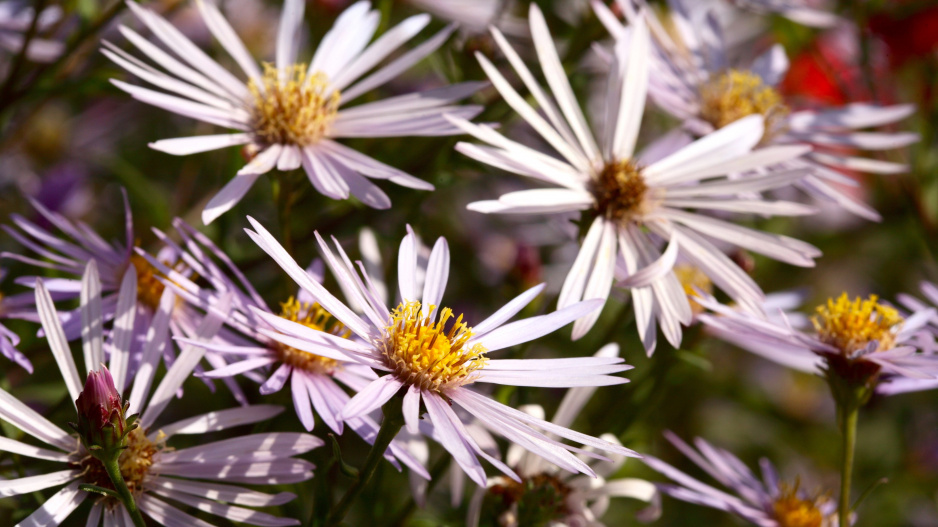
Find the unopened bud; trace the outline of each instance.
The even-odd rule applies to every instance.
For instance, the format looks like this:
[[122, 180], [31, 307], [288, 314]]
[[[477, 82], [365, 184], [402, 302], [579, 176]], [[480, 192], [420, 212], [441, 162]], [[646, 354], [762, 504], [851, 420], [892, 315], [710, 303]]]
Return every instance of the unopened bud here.
[[127, 434], [136, 426], [133, 422], [136, 416], [126, 417], [127, 405], [123, 403], [108, 369], [102, 365], [102, 370], [89, 372], [84, 388], [76, 401], [78, 416], [78, 423], [69, 423], [78, 433], [83, 444], [95, 457], [102, 458], [117, 457], [127, 445]]

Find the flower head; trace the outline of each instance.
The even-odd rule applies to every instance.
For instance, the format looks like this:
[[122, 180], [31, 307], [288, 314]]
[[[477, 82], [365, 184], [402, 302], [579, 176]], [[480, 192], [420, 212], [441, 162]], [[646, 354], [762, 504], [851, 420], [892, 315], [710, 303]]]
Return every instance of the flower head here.
[[[485, 144], [458, 143], [457, 150], [481, 162], [536, 180], [550, 187], [517, 191], [492, 200], [471, 203], [468, 209], [486, 213], [535, 214], [579, 214], [589, 229], [559, 294], [558, 309], [585, 299], [607, 299], [614, 284], [630, 289], [637, 316], [637, 329], [649, 354], [656, 348], [658, 327], [672, 346], [680, 346], [682, 326], [692, 323], [693, 310], [672, 267], [678, 259], [694, 265], [737, 302], [757, 306], [765, 296], [751, 278], [716, 247], [724, 242], [798, 266], [811, 266], [819, 250], [798, 240], [757, 231], [713, 216], [711, 212], [774, 215], [804, 215], [815, 210], [796, 203], [764, 200], [758, 192], [790, 185], [806, 176], [804, 171], [792, 171], [781, 177], [754, 177], [746, 181], [727, 179], [730, 173], [757, 169], [807, 153], [809, 146], [776, 146], [753, 151], [766, 131], [766, 120], [759, 111], [768, 103], [763, 101], [737, 115], [725, 112], [726, 126], [687, 145], [670, 134], [638, 153], [636, 146], [652, 75], [648, 28], [641, 18], [624, 32], [614, 51], [604, 105], [606, 124], [596, 133], [590, 130], [561, 63], [541, 11], [531, 4], [530, 23], [538, 58], [550, 91], [538, 86], [529, 68], [498, 30], [492, 30], [493, 37], [547, 119], [528, 103], [484, 55], [476, 54], [481, 66], [504, 99], [560, 156], [552, 157], [498, 133], [493, 128], [453, 118], [453, 122]], [[575, 322], [572, 337], [581, 338], [599, 318], [599, 309]], [[725, 97], [713, 103], [716, 112], [738, 107], [745, 94], [737, 89], [735, 99]]]
[[713, 478], [732, 492], [728, 493], [700, 481], [657, 458], [650, 456], [643, 457], [643, 462], [651, 468], [672, 480], [675, 484], [658, 484], [658, 488], [664, 493], [680, 500], [726, 511], [731, 513], [755, 525], [783, 527], [833, 527], [837, 525], [836, 503], [825, 493], [810, 493], [805, 491], [797, 479], [792, 483], [781, 480], [773, 464], [765, 458], [760, 461], [761, 479], [755, 474], [738, 458], [728, 451], [718, 448], [698, 437], [694, 442], [695, 449], [670, 432], [665, 432], [666, 438], [686, 456]]
[[[308, 434], [266, 433], [245, 435], [174, 450], [169, 444], [175, 436], [220, 431], [269, 419], [283, 410], [278, 407], [264, 405], [246, 406], [212, 412], [157, 426], [158, 418], [173, 400], [206, 351], [197, 345], [187, 345], [151, 394], [155, 357], [143, 357], [147, 365], [131, 377], [131, 393], [124, 405], [109, 371], [126, 375], [128, 348], [111, 348], [110, 369], [90, 374], [84, 390], [50, 293], [40, 279], [36, 285], [36, 303], [49, 344], [69, 393], [75, 399], [81, 428], [103, 433], [119, 431], [124, 413], [140, 413], [137, 424], [127, 418], [122, 441], [116, 446], [118, 466], [141, 512], [162, 525], [171, 520], [192, 526], [202, 522], [164, 499], [200, 509], [227, 520], [257, 525], [290, 525], [299, 523], [247, 508], [282, 504], [296, 497], [290, 493], [267, 494], [244, 488], [238, 484], [289, 484], [311, 479], [313, 464], [293, 457], [323, 445], [321, 440]], [[79, 441], [8, 393], [0, 389], [0, 418], [50, 446], [42, 449], [20, 443], [16, 448], [26, 456], [61, 463], [62, 470], [3, 481], [2, 494], [9, 496], [65, 485], [22, 522], [22, 525], [58, 526], [91, 494], [79, 488], [83, 483], [113, 489], [94, 441]], [[82, 292], [83, 346], [88, 354], [85, 366], [102, 363], [103, 337], [92, 316], [100, 312], [101, 294], [90, 287], [87, 282]], [[227, 315], [229, 299], [223, 299], [207, 316], [198, 333], [209, 340]], [[110, 497], [95, 502], [90, 511], [91, 518], [127, 516], [118, 501]], [[155, 320], [148, 332], [148, 348], [164, 342], [169, 338], [165, 324]], [[120, 305], [133, 305], [136, 289], [122, 288]], [[96, 268], [92, 261], [87, 272], [93, 275]], [[126, 343], [123, 337], [115, 341]]]
[[812, 318], [791, 311], [798, 303], [773, 306], [768, 312], [735, 309], [721, 304], [708, 294], [697, 298], [700, 305], [713, 312], [699, 316], [700, 320], [714, 330], [716, 335], [752, 352], [789, 367], [816, 374], [825, 374], [831, 382], [845, 389], [871, 389], [881, 382], [894, 382], [900, 379], [938, 382], [938, 356], [934, 352], [933, 338], [921, 338], [925, 327], [935, 315], [935, 310], [920, 304], [905, 318], [893, 307], [880, 303], [878, 297], [872, 295], [865, 300], [859, 297], [852, 300], [844, 293], [818, 306]]
[[[517, 482], [521, 478], [510, 468], [480, 448], [452, 406], [457, 405], [492, 431], [571, 471], [594, 475], [593, 469], [570, 452], [576, 449], [544, 435], [548, 432], [613, 454], [636, 455], [628, 449], [529, 416], [492, 400], [472, 388], [479, 383], [510, 384], [520, 386], [600, 386], [627, 382], [610, 375], [628, 369], [618, 357], [598, 357], [532, 360], [500, 360], [489, 357], [489, 353], [543, 336], [599, 307], [597, 301], [580, 302], [550, 314], [507, 323], [543, 289], [543, 284], [524, 293], [484, 321], [471, 325], [441, 303], [448, 279], [450, 255], [446, 240], [440, 237], [431, 251], [422, 288], [418, 288], [417, 250], [418, 242], [412, 230], [402, 241], [399, 253], [398, 280], [402, 302], [393, 310], [388, 308], [362, 262], [356, 267], [334, 239], [337, 254], [316, 234], [323, 257], [350, 298], [361, 308], [362, 317], [346, 306], [309, 275], [256, 220], [249, 218], [253, 228], [247, 234], [297, 282], [301, 289], [348, 328], [358, 339], [344, 339], [253, 308], [255, 314], [276, 328], [279, 333], [269, 333], [270, 338], [313, 352], [361, 363], [383, 374], [362, 387], [341, 410], [339, 417], [347, 421], [373, 412], [395, 397], [401, 397], [401, 412], [408, 432], [428, 434], [445, 447], [460, 466], [478, 485], [484, 485], [485, 474], [477, 455], [488, 460]], [[429, 423], [420, 420], [424, 409]]]
[[368, 179], [386, 179], [408, 187], [432, 191], [433, 186], [336, 142], [341, 138], [457, 135], [460, 131], [442, 117], [449, 114], [472, 119], [482, 108], [451, 104], [474, 93], [482, 84], [469, 82], [347, 107], [363, 94], [380, 87], [437, 49], [454, 30], [449, 26], [412, 51], [366, 75], [430, 23], [430, 16], [418, 15], [405, 20], [368, 45], [378, 28], [380, 13], [364, 0], [347, 7], [324, 37], [308, 65], [298, 61], [306, 1], [287, 0], [284, 5], [277, 38], [276, 60], [259, 67], [212, 0], [196, 0], [196, 5], [210, 31], [242, 69], [248, 80], [241, 80], [213, 60], [159, 15], [136, 4], [129, 4], [132, 11], [159, 40], [189, 64], [170, 58], [127, 26], [120, 30], [141, 53], [167, 70], [152, 69], [107, 41], [102, 52], [117, 64], [163, 91], [156, 91], [116, 80], [114, 84], [139, 100], [185, 116], [236, 130], [237, 133], [161, 140], [151, 144], [152, 148], [176, 155], [185, 155], [243, 144], [250, 160], [207, 204], [201, 216], [206, 225], [240, 201], [258, 177], [273, 170], [288, 171], [302, 168], [317, 191], [333, 199], [347, 199], [351, 194], [368, 206], [382, 209], [390, 207], [389, 197]]

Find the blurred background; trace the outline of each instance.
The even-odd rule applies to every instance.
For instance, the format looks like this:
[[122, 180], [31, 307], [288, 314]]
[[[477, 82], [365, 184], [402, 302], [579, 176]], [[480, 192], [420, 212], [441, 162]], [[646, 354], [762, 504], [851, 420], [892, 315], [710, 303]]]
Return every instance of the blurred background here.
[[[451, 308], [476, 321], [531, 285], [547, 280], [550, 289], [529, 310], [552, 310], [560, 284], [576, 253], [576, 224], [487, 216], [464, 210], [467, 202], [491, 198], [527, 183], [474, 162], [452, 150], [459, 137], [348, 140], [349, 146], [435, 184], [432, 194], [380, 183], [393, 201], [392, 209], [378, 212], [353, 201], [333, 201], [316, 193], [301, 174], [291, 214], [278, 213], [269, 178], [262, 178], [233, 210], [204, 228], [198, 215], [207, 201], [245, 162], [237, 148], [177, 158], [148, 148], [149, 141], [221, 131], [137, 102], [107, 82], [111, 78], [135, 80], [98, 53], [101, 38], [127, 49], [116, 24], [137, 25], [124, 10], [101, 0], [71, 0], [56, 4], [36, 0], [35, 7], [57, 7], [60, 15], [42, 31], [55, 58], [19, 61], [13, 51], [0, 51], [0, 221], [15, 212], [43, 224], [26, 197], [91, 226], [107, 240], [124, 236], [122, 188], [128, 191], [138, 245], [154, 253], [158, 248], [151, 227], [169, 232], [177, 215], [202, 230], [234, 259], [272, 306], [286, 298], [295, 286], [242, 232], [249, 214], [276, 233], [289, 221], [298, 262], [308, 262], [317, 255], [312, 231], [336, 236], [355, 258], [357, 233], [366, 226], [376, 232], [391, 285], [398, 243], [410, 223], [427, 244], [444, 235], [453, 254], [447, 300]], [[839, 1], [830, 6], [846, 22], [831, 29], [812, 29], [778, 16], [762, 16], [713, 0], [754, 54], [779, 41], [792, 62], [781, 89], [787, 103], [796, 108], [864, 101], [916, 104], [917, 112], [893, 129], [916, 132], [922, 139], [907, 149], [869, 155], [909, 164], [909, 173], [881, 176], [855, 174], [857, 196], [881, 212], [882, 222], [870, 222], [833, 208], [808, 218], [739, 221], [808, 241], [824, 251], [815, 269], [799, 269], [751, 254], [735, 254], [766, 292], [798, 289], [806, 294], [806, 313], [830, 296], [877, 294], [890, 301], [903, 292], [917, 295], [921, 280], [938, 281], [938, 2], [910, 0]], [[823, 380], [782, 368], [707, 336], [700, 326], [689, 329], [679, 351], [662, 342], [649, 360], [638, 340], [626, 296], [618, 292], [586, 338], [571, 344], [568, 328], [508, 354], [531, 356], [588, 356], [608, 342], [617, 342], [632, 370], [630, 384], [599, 389], [573, 428], [588, 434], [614, 433], [630, 448], [655, 455], [698, 477], [704, 476], [663, 439], [662, 430], [672, 430], [685, 439], [700, 436], [735, 453], [754, 468], [761, 457], [771, 458], [787, 480], [800, 479], [803, 488], [837, 495], [839, 443], [832, 402]], [[860, 510], [860, 526], [938, 526], [938, 391], [874, 399], [860, 416], [855, 486], [858, 493], [882, 477], [890, 481], [874, 491]], [[484, 28], [495, 20], [520, 50], [531, 53], [526, 26], [527, 1], [375, 0], [383, 15], [381, 30], [424, 9], [437, 16], [422, 38], [454, 19], [464, 27], [444, 47], [396, 80], [364, 98], [368, 100], [425, 87], [486, 78], [472, 54], [484, 53], [501, 66], [506, 63]], [[362, 501], [371, 506], [352, 510], [349, 525], [461, 525], [471, 489], [460, 508], [450, 506], [447, 456], [434, 444], [429, 465], [436, 478], [426, 508], [415, 510], [403, 476], [385, 464]], [[585, 0], [540, 1], [579, 100], [584, 103], [602, 84], [591, 45], [609, 38]], [[0, 386], [43, 410], [48, 418], [60, 424], [73, 418], [60, 375], [34, 323], [11, 321], [37, 371], [31, 376], [8, 361], [0, 362]], [[271, 60], [281, 3], [262, 0], [221, 0], [222, 10], [255, 56]], [[189, 1], [145, 1], [223, 63], [226, 58]], [[349, 484], [334, 468], [306, 483], [283, 487], [302, 498], [281, 507], [281, 513], [306, 521], [316, 500]], [[738, 525], [728, 514], [665, 498], [659, 526]], [[194, 379], [185, 386], [184, 405], [171, 406], [166, 420], [236, 404], [224, 388], [211, 395], [205, 384]], [[310, 0], [305, 14], [310, 36], [300, 55], [306, 59], [348, 1]], [[487, 108], [477, 121], [499, 122], [506, 133], [521, 137], [530, 133], [490, 87], [473, 98]], [[496, 390], [495, 397], [508, 404], [540, 403], [551, 416], [564, 390], [517, 388]], [[0, 525], [11, 525], [35, 508], [42, 495], [0, 500]], [[630, 525], [643, 504], [618, 498], [603, 520], [608, 525]], [[678, 124], [649, 105], [640, 139], [646, 142]], [[348, 433], [340, 440], [345, 458], [354, 464], [368, 452], [361, 439]], [[9, 259], [2, 294], [25, 292], [12, 278], [32, 271]], [[252, 401], [292, 406], [287, 390], [263, 399], [249, 381], [240, 379]], [[290, 409], [262, 429], [301, 431]], [[664, 480], [638, 462], [629, 460], [620, 475]], [[0, 251], [25, 252], [10, 236], [0, 235]], [[324, 467], [332, 453], [321, 447], [307, 456]], [[0, 472], [18, 461], [0, 455]], [[84, 514], [75, 514], [68, 525], [82, 525]], [[18, 432], [4, 424], [2, 431], [12, 438]]]

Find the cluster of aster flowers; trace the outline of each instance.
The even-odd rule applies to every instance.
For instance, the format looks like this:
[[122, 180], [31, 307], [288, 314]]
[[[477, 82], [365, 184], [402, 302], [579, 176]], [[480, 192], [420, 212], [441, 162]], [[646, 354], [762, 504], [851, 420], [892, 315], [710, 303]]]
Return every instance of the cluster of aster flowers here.
[[[408, 474], [411, 503], [421, 507], [448, 468], [452, 506], [462, 505], [467, 480], [474, 484], [464, 521], [470, 525], [600, 525], [613, 497], [641, 501], [638, 520], [653, 521], [668, 507], [661, 495], [724, 511], [763, 527], [844, 527], [860, 521], [850, 489], [858, 414], [871, 397], [938, 388], [938, 286], [923, 284], [924, 301], [905, 294], [894, 304], [844, 293], [801, 315], [798, 294], [765, 294], [740, 254], [754, 253], [790, 266], [811, 268], [823, 255], [813, 244], [776, 232], [768, 220], [840, 210], [876, 222], [881, 215], [849, 192], [852, 173], [901, 174], [906, 166], [867, 154], [910, 146], [919, 136], [892, 128], [915, 110], [911, 105], [863, 103], [802, 107], [777, 88], [790, 64], [782, 45], [762, 42], [756, 55], [735, 37], [722, 5], [672, 0], [661, 10], [640, 0], [594, 1], [563, 16], [592, 18], [605, 34], [562, 43], [550, 31], [559, 14], [513, 2], [412, 0], [415, 8], [428, 11], [389, 25], [387, 3], [354, 2], [320, 35], [307, 35], [307, 20], [320, 17], [321, 2], [283, 0], [271, 56], [255, 56], [216, 1], [191, 1], [200, 29], [184, 31], [158, 2], [120, 2], [95, 31], [124, 14], [98, 43], [117, 89], [140, 102], [201, 123], [201, 135], [155, 140], [149, 148], [178, 157], [240, 147], [241, 167], [200, 204], [202, 225], [236, 221], [238, 251], [225, 250], [215, 231], [174, 218], [171, 230], [149, 225], [155, 243], [141, 244], [126, 190], [123, 195], [122, 240], [109, 242], [92, 227], [36, 199], [27, 215], [13, 214], [3, 229], [14, 249], [1, 253], [23, 291], [0, 298], [0, 353], [7, 359], [0, 397], [0, 496], [27, 508], [32, 496], [53, 492], [33, 509], [13, 515], [18, 525], [228, 525], [338, 525], [359, 507], [385, 464]], [[617, 432], [595, 437], [576, 430], [595, 391], [628, 383], [620, 345], [601, 334], [633, 323], [643, 361], [663, 346], [680, 349], [687, 331], [720, 339], [785, 366], [822, 377], [829, 385], [843, 439], [839, 496], [782, 477], [766, 458], [759, 478], [740, 458], [698, 437], [692, 447], [669, 431], [666, 440], [729, 492], [712, 487], [657, 457], [631, 449], [610, 408], [604, 423]], [[528, 284], [489, 307], [479, 294], [446, 286], [467, 267], [443, 235], [427, 246], [417, 234], [437, 234], [433, 222], [394, 225], [386, 181], [432, 195], [434, 175], [379, 160], [368, 148], [382, 141], [407, 150], [400, 137], [460, 136], [448, 145], [500, 186], [478, 184], [469, 213], [523, 216], [568, 234], [569, 261], [552, 281]], [[21, 97], [16, 78], [25, 60], [53, 62], [94, 33], [43, 2], [33, 8], [0, 1], [0, 48], [13, 54], [0, 95]], [[739, 17], [777, 16], [818, 29], [850, 23], [814, 1], [733, 1]], [[401, 77], [430, 61], [444, 62], [450, 46], [476, 51], [462, 69], [480, 78], [410, 90]], [[63, 401], [38, 410], [24, 388], [38, 366], [56, 364]], [[247, 210], [248, 194], [263, 175], [270, 177], [282, 234], [270, 233], [267, 210]], [[331, 200], [363, 204], [354, 214], [376, 219], [364, 228], [349, 213], [310, 227], [307, 238], [292, 235], [291, 224], [329, 217]], [[297, 429], [271, 430], [270, 420], [285, 410], [263, 400], [284, 393]], [[520, 395], [568, 388], [549, 421], [545, 409]], [[560, 49], [590, 47], [590, 72], [569, 71]], [[248, 487], [326, 481], [317, 497]], [[397, 241], [396, 282], [389, 276], [376, 226]], [[557, 331], [567, 343], [543, 357], [529, 358], [528, 346]], [[359, 460], [342, 454], [338, 438], [348, 430], [368, 453]], [[633, 478], [631, 456], [669, 482]], [[331, 442], [328, 465], [316, 470], [307, 454]], [[21, 346], [30, 323], [40, 323], [38, 351]], [[339, 242], [345, 224], [360, 226], [358, 248]], [[351, 480], [340, 499], [332, 501], [336, 471]], [[312, 262], [297, 263], [299, 242], [319, 253]], [[293, 206], [309, 189], [316, 191], [310, 211]], [[298, 502], [283, 516], [257, 509]], [[581, 80], [596, 83], [588, 97], [577, 97]], [[262, 265], [275, 280], [248, 279]], [[448, 23], [432, 33], [433, 14]], [[429, 451], [443, 451], [431, 467]], [[75, 415], [60, 423], [47, 416]], [[626, 303], [627, 314], [608, 305]]]

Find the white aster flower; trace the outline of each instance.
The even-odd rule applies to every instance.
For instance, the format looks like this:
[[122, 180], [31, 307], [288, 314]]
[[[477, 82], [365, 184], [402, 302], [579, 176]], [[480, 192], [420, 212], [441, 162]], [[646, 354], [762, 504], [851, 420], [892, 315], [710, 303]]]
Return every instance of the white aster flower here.
[[[224, 326], [212, 341], [199, 344], [204, 348], [228, 359], [230, 363], [202, 374], [206, 378], [229, 379], [238, 375], [245, 375], [260, 384], [260, 394], [267, 395], [278, 392], [288, 383], [297, 416], [307, 432], [314, 428], [314, 411], [334, 433], [342, 434], [346, 424], [368, 443], [373, 443], [380, 427], [371, 416], [366, 415], [342, 421], [338, 415], [351, 398], [339, 383], [355, 390], [361, 389], [377, 377], [369, 367], [350, 361], [325, 357], [289, 346], [290, 336], [281, 334], [275, 339], [269, 335], [278, 331], [256, 315], [259, 311], [343, 338], [351, 337], [350, 332], [301, 289], [296, 296], [282, 303], [279, 312], [273, 311], [228, 256], [207, 237], [178, 218], [173, 222], [182, 241], [178, 246], [163, 233], [156, 232], [165, 243], [173, 245], [204, 286], [166, 266], [148, 254], [147, 259], [166, 277], [163, 281], [183, 300], [207, 312], [224, 301], [232, 305]], [[426, 469], [403, 445], [396, 441], [391, 444], [385, 457], [399, 469], [398, 459], [422, 477], [430, 479]], [[313, 279], [322, 281], [312, 270], [307, 269]], [[196, 342], [181, 338], [190, 345]]]
[[645, 464], [672, 480], [675, 484], [658, 484], [660, 491], [680, 500], [728, 512], [759, 527], [835, 527], [837, 523], [836, 502], [822, 493], [810, 494], [802, 488], [799, 479], [791, 483], [782, 481], [772, 463], [767, 459], [760, 460], [761, 478], [756, 475], [738, 458], [728, 451], [717, 448], [699, 438], [694, 441], [695, 449], [670, 432], [665, 432], [666, 438], [686, 456], [715, 480], [733, 493], [728, 493], [700, 481], [656, 458], [649, 456], [642, 458]]
[[810, 327], [798, 329], [798, 318], [793, 324], [785, 312], [793, 304], [777, 305], [771, 314], [740, 310], [721, 304], [708, 294], [697, 298], [697, 302], [714, 313], [699, 316], [702, 322], [714, 329], [717, 336], [724, 337], [738, 346], [782, 365], [810, 373], [831, 375], [870, 386], [883, 382], [894, 382], [902, 379], [931, 381], [938, 380], [938, 354], [934, 354], [934, 342], [923, 349], [920, 333], [936, 315], [935, 309], [924, 307], [914, 311], [907, 317], [902, 317], [896, 309], [880, 303], [874, 294], [865, 300], [858, 297], [852, 301], [846, 293], [817, 307], [810, 319]]
[[[149, 263], [143, 252], [134, 246], [133, 220], [127, 197], [124, 191], [125, 225], [125, 240], [107, 242], [84, 222], [72, 222], [60, 214], [50, 211], [36, 200], [29, 200], [40, 216], [53, 227], [47, 229], [17, 214], [10, 215], [15, 227], [3, 225], [2, 229], [15, 240], [42, 259], [6, 252], [0, 253], [0, 258], [9, 258], [36, 267], [53, 270], [65, 276], [43, 280], [56, 302], [79, 298], [83, 287], [82, 278], [87, 262], [94, 261], [98, 270], [99, 286], [102, 293], [102, 318], [104, 324], [122, 325], [133, 332], [128, 343], [132, 356], [128, 372], [131, 376], [139, 363], [148, 329], [158, 319], [169, 327], [174, 337], [194, 337], [203, 315], [191, 306], [178, 301], [172, 289], [164, 286], [162, 272]], [[168, 264], [175, 269], [176, 275], [191, 276], [192, 271], [182, 259], [177, 247], [165, 243], [155, 257], [165, 269]], [[83, 325], [79, 309], [60, 313], [66, 339], [70, 341], [80, 337]], [[131, 312], [119, 303], [119, 292], [123, 289], [135, 289], [137, 293], [134, 298], [134, 318], [127, 318]], [[8, 313], [7, 317], [38, 321], [37, 310], [24, 308]], [[121, 369], [112, 369], [117, 390], [123, 390], [130, 377], [123, 374]], [[247, 402], [237, 383], [231, 379], [223, 380], [240, 403]], [[227, 364], [221, 356], [210, 351], [204, 358], [216, 368]], [[39, 276], [22, 276], [14, 281], [33, 288]], [[173, 359], [172, 341], [165, 343], [165, 357]], [[125, 313], [123, 320], [118, 313]]]
[[[834, 203], [856, 215], [878, 222], [880, 215], [866, 204], [855, 201], [840, 186], [856, 186], [857, 182], [841, 171], [855, 171], [884, 174], [902, 173], [908, 169], [904, 164], [866, 157], [855, 151], [877, 151], [901, 148], [919, 140], [918, 134], [906, 132], [867, 132], [859, 130], [897, 123], [915, 111], [912, 104], [886, 106], [867, 103], [854, 103], [843, 106], [796, 110], [788, 105], [776, 88], [788, 70], [789, 62], [782, 46], [777, 44], [751, 62], [738, 63], [729, 59], [725, 35], [712, 12], [695, 10], [682, 0], [671, 0], [670, 23], [678, 34], [677, 39], [647, 10], [640, 14], [623, 1], [618, 2], [629, 20], [645, 19], [652, 31], [654, 41], [649, 94], [657, 106], [682, 121], [685, 130], [698, 138], [748, 115], [762, 116], [766, 127], [758, 142], [762, 145], [811, 145], [814, 150], [797, 159], [779, 160], [773, 170], [808, 168], [812, 174], [795, 184], [821, 202]], [[594, 0], [594, 5], [602, 20], [614, 37], [621, 39], [627, 31], [603, 4]]]
[[[739, 193], [756, 192], [788, 185], [805, 175], [798, 171], [735, 182], [718, 176], [795, 158], [811, 149], [806, 146], [778, 146], [751, 152], [764, 131], [761, 117], [747, 117], [674, 151], [660, 145], [636, 156], [635, 149], [649, 83], [649, 37], [641, 20], [617, 45], [605, 101], [605, 125], [598, 144], [577, 103], [540, 10], [532, 4], [530, 20], [536, 50], [553, 98], [538, 85], [529, 69], [497, 30], [492, 30], [496, 41], [538, 104], [546, 119], [531, 107], [482, 54], [476, 57], [505, 100], [563, 157], [558, 160], [505, 137], [489, 127], [454, 119], [464, 130], [489, 145], [458, 143], [457, 150], [481, 162], [549, 184], [552, 188], [511, 192], [494, 201], [470, 203], [469, 209], [487, 213], [552, 214], [583, 211], [592, 222], [560, 294], [557, 307], [562, 309], [582, 299], [607, 299], [615, 276], [623, 287], [631, 287], [639, 333], [649, 354], [656, 346], [656, 320], [673, 347], [681, 343], [681, 325], [690, 323], [692, 315], [686, 296], [671, 268], [679, 255], [701, 269], [712, 281], [738, 301], [758, 306], [764, 296], [754, 281], [709, 241], [721, 241], [799, 266], [813, 266], [812, 258], [820, 254], [813, 246], [787, 237], [760, 232], [696, 212], [715, 211], [771, 215], [796, 215], [810, 213], [814, 210], [796, 203], [737, 197]], [[587, 332], [600, 315], [598, 310], [576, 322], [572, 336], [577, 339]], [[671, 242], [662, 255], [662, 242]]]
[[[0, 48], [9, 53], [19, 53], [22, 49], [25, 36], [33, 22], [35, 15], [35, 10], [26, 3], [17, 1], [1, 1], [0, 6]], [[35, 62], [52, 62], [60, 56], [64, 48], [63, 43], [55, 40], [34, 37], [30, 41], [26, 51], [26, 58]], [[36, 22], [36, 35], [43, 35], [62, 19], [62, 9], [58, 5], [42, 9]]]
[[[474, 494], [467, 513], [467, 525], [474, 527], [479, 525], [483, 502], [487, 495], [500, 497], [499, 525], [510, 527], [531, 524], [532, 518], [518, 518], [519, 504], [528, 492], [534, 493], [533, 503], [528, 502], [528, 510], [536, 513], [539, 524], [545, 522], [553, 526], [604, 527], [601, 519], [609, 507], [611, 498], [620, 497], [632, 498], [651, 503], [658, 501], [655, 485], [644, 480], [633, 478], [607, 479], [622, 467], [626, 458], [620, 455], [611, 455], [609, 460], [582, 459], [591, 465], [598, 477], [591, 478], [578, 474], [563, 474], [554, 466], [545, 463], [543, 459], [532, 455], [517, 444], [512, 444], [507, 451], [506, 464], [514, 469], [523, 480], [519, 483], [503, 476], [497, 476], [489, 479], [485, 488], [479, 487]], [[595, 387], [579, 387], [568, 390], [561, 402], [551, 422], [557, 426], [570, 427], [595, 391]], [[595, 356], [617, 357], [620, 349], [614, 343], [600, 349]], [[531, 405], [519, 409], [539, 419], [544, 419], [543, 407]], [[654, 505], [639, 514], [645, 520], [650, 520], [658, 515]], [[613, 434], [605, 434], [599, 437], [613, 444], [620, 443]]]
[[[168, 499], [231, 521], [264, 526], [299, 525], [298, 521], [246, 508], [279, 505], [296, 497], [288, 493], [272, 495], [250, 490], [236, 484], [287, 484], [311, 479], [313, 464], [294, 457], [322, 445], [322, 440], [308, 434], [288, 433], [254, 434], [176, 450], [167, 445], [175, 435], [208, 433], [267, 420], [283, 410], [276, 406], [257, 405], [212, 412], [162, 426], [155, 423], [206, 351], [196, 345], [187, 345], [151, 394], [160, 344], [165, 339], [166, 325], [153, 321], [142, 366], [133, 378], [128, 402], [130, 414], [139, 413], [139, 427], [129, 434], [129, 446], [120, 457], [122, 473], [141, 511], [161, 525], [211, 526], [163, 500]], [[0, 389], [0, 418], [52, 448], [38, 447], [12, 439], [0, 438], [0, 450], [38, 459], [64, 463], [60, 471], [0, 481], [0, 496], [13, 496], [66, 485], [18, 525], [24, 527], [47, 527], [61, 524], [86, 498], [98, 496], [79, 489], [80, 483], [111, 487], [100, 462], [86, 452], [80, 441], [8, 393]], [[63, 376], [71, 400], [77, 400], [82, 388], [81, 374], [104, 362], [100, 289], [95, 288], [97, 269], [93, 259], [88, 265], [82, 299], [84, 369], [77, 369], [49, 292], [40, 280], [36, 285], [36, 302], [49, 345]], [[124, 506], [109, 498], [96, 500], [86, 524], [95, 527], [103, 520], [106, 527], [132, 524]], [[130, 332], [118, 326], [112, 335], [111, 371], [126, 376]], [[208, 338], [220, 327], [228, 306], [221, 304], [199, 326], [199, 337]], [[135, 289], [121, 291], [122, 306], [132, 306]]]
[[367, 414], [381, 406], [403, 391], [402, 409], [407, 431], [416, 434], [421, 427], [421, 406], [427, 411], [434, 436], [478, 485], [485, 485], [485, 472], [477, 456], [481, 456], [517, 481], [519, 477], [511, 469], [479, 447], [451, 405], [457, 405], [494, 432], [565, 469], [595, 476], [593, 470], [570, 451], [583, 451], [550, 438], [544, 432], [620, 455], [636, 455], [630, 450], [538, 419], [496, 402], [468, 387], [479, 382], [523, 386], [563, 387], [623, 384], [627, 380], [609, 375], [629, 369], [620, 358], [603, 357], [527, 360], [491, 360], [487, 354], [541, 337], [600, 307], [597, 300], [576, 303], [560, 311], [505, 324], [544, 289], [542, 284], [525, 292], [473, 327], [440, 304], [448, 280], [450, 255], [445, 239], [439, 237], [431, 252], [422, 291], [417, 289], [417, 241], [413, 231], [403, 238], [399, 252], [398, 275], [401, 302], [392, 310], [379, 300], [368, 272], [360, 262], [357, 269], [336, 241], [337, 257], [322, 238], [317, 235], [323, 256], [338, 280], [364, 310], [361, 318], [309, 276], [259, 223], [249, 217], [255, 231], [246, 231], [301, 287], [360, 340], [344, 339], [259, 311], [255, 313], [288, 337], [284, 343], [325, 357], [355, 360], [385, 374], [361, 389], [344, 408], [340, 417], [348, 419]]
[[369, 207], [389, 208], [390, 198], [367, 178], [385, 179], [410, 188], [432, 190], [434, 186], [375, 160], [334, 140], [343, 138], [453, 135], [460, 132], [442, 117], [449, 112], [471, 119], [482, 109], [477, 106], [455, 106], [450, 104], [472, 94], [482, 85], [474, 81], [347, 107], [351, 101], [391, 80], [438, 48], [452, 32], [451, 26], [366, 77], [361, 78], [430, 23], [429, 15], [412, 16], [389, 30], [369, 45], [380, 21], [380, 13], [363, 0], [346, 9], [320, 43], [309, 65], [298, 63], [305, 0], [286, 0], [280, 21], [275, 62], [258, 66], [225, 18], [210, 0], [195, 0], [207, 27], [248, 77], [247, 83], [223, 68], [163, 18], [133, 2], [127, 3], [133, 12], [179, 60], [123, 25], [119, 30], [142, 53], [167, 71], [161, 72], [106, 42], [103, 53], [120, 66], [164, 91], [156, 91], [115, 80], [111, 81], [138, 100], [185, 116], [232, 129], [238, 133], [160, 140], [150, 147], [178, 156], [246, 144], [253, 157], [207, 204], [201, 216], [206, 225], [238, 203], [258, 177], [274, 169], [288, 171], [302, 167], [317, 191], [333, 199], [347, 199], [351, 194]]

